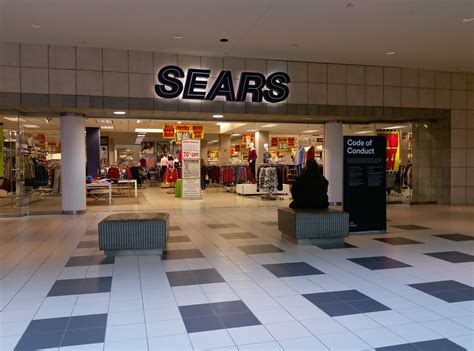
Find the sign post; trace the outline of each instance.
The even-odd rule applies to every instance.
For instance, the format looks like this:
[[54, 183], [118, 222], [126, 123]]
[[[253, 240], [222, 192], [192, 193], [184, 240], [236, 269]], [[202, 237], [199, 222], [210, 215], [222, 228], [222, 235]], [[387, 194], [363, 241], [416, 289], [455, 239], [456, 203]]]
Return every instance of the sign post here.
[[184, 139], [182, 142], [182, 168], [183, 190], [183, 198], [193, 199], [200, 198], [201, 194], [201, 176], [200, 172], [201, 168], [200, 140], [188, 139]]
[[386, 179], [385, 175], [386, 161], [386, 141], [385, 137], [375, 136], [344, 136], [344, 196], [343, 207], [344, 211], [349, 213], [350, 221], [350, 232], [373, 231], [386, 231]]

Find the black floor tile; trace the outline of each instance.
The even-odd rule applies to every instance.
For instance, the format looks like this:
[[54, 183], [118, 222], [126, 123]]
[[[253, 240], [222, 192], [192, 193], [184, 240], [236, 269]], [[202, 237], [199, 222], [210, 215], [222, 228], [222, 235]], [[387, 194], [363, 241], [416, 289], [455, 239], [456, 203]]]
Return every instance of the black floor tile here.
[[302, 276], [309, 275], [315, 275], [324, 274], [324, 273], [304, 262], [296, 262], [292, 263], [268, 264], [263, 265], [264, 269], [265, 268], [276, 276], [280, 278], [281, 277]]
[[180, 226], [169, 226], [169, 231], [181, 231], [181, 230]]
[[69, 259], [65, 266], [65, 267], [69, 267], [84, 266], [94, 265], [113, 264], [115, 261], [115, 256], [92, 255], [88, 255], [90, 256], [74, 256]]
[[331, 317], [341, 316], [345, 315], [360, 314], [361, 312], [347, 303], [343, 302], [332, 302], [334, 303], [320, 304], [316, 306]]
[[433, 296], [438, 298], [448, 303], [474, 300], [474, 288], [464, 284], [451, 280], [441, 281], [422, 283], [414, 284], [410, 284], [409, 286]]
[[171, 243], [187, 242], [191, 242], [191, 241], [188, 236], [184, 235], [180, 236], [169, 236], [168, 241], [166, 242]]
[[162, 259], [165, 260], [183, 259], [198, 258], [203, 258], [205, 257], [200, 250], [196, 249], [184, 249], [182, 250], [165, 250], [163, 253]]
[[463, 234], [454, 233], [452, 234], [447, 234], [435, 235], [433, 236], [438, 237], [452, 241], [460, 242], [461, 241], [470, 241], [474, 240], [474, 236], [465, 235]]
[[181, 315], [183, 319], [188, 318], [194, 318], [206, 316], [216, 315], [216, 311], [213, 308], [212, 304], [207, 303], [205, 304], [190, 305], [184, 306], [179, 306], [179, 310]]
[[438, 259], [439, 259], [452, 263], [459, 263], [474, 262], [474, 256], [462, 252], [454, 251], [448, 251], [444, 252], [440, 252], [426, 253], [424, 254]]
[[191, 333], [215, 330], [225, 329], [224, 324], [218, 316], [214, 316], [203, 316], [196, 318], [184, 318], [183, 321], [185, 325], [187, 332]]
[[239, 301], [231, 301], [215, 303], [204, 304], [185, 306], [180, 306], [179, 309], [188, 333], [207, 331], [220, 329], [240, 327], [261, 324], [261, 323], [242, 301], [238, 300]]
[[93, 293], [110, 292], [111, 288], [112, 277], [100, 277], [98, 278], [88, 278], [76, 279], [58, 280], [54, 283], [47, 296], [60, 296], [67, 295], [86, 294]]
[[372, 257], [368, 257], [354, 258], [347, 259], [366, 268], [371, 270], [375, 270], [390, 269], [399, 268], [412, 267], [412, 266], [385, 256], [376, 256]]
[[273, 253], [278, 252], [283, 252], [285, 251], [273, 245], [267, 244], [265, 245], [252, 245], [238, 246], [239, 250], [240, 249], [248, 255], [253, 254]]
[[81, 241], [77, 246], [77, 248], [94, 248], [98, 247], [98, 240], [84, 240], [86, 241]]
[[235, 228], [239, 227], [235, 224], [232, 223], [228, 224], [208, 224], [208, 228], [209, 227], [212, 229], [216, 229], [231, 228]]
[[431, 229], [423, 226], [408, 224], [410, 225], [393, 225], [391, 226], [399, 229], [408, 230], [418, 230]]
[[418, 342], [412, 344], [422, 351], [457, 351], [466, 350], [466, 349], [453, 342], [448, 339], [444, 338], [440, 339]]
[[105, 339], [106, 327], [103, 327], [82, 329], [68, 330], [66, 332], [61, 343], [61, 347], [69, 346], [82, 345], [98, 343], [102, 343]]
[[233, 239], [246, 239], [257, 238], [257, 236], [251, 233], [247, 232], [238, 232], [234, 233], [225, 233], [219, 234], [226, 239], [230, 240]]
[[235, 313], [244, 312], [250, 312], [250, 311], [243, 301], [237, 300], [235, 301], [228, 301], [224, 302], [212, 303], [212, 306], [214, 310], [218, 315]]
[[424, 244], [421, 242], [402, 237], [388, 237], [386, 238], [374, 238], [374, 240], [375, 240], [389, 244], [394, 245], [403, 245], [420, 244]]
[[342, 249], [357, 248], [357, 246], [350, 244], [346, 242], [340, 243], [332, 243], [331, 242], [327, 243], [315, 244], [313, 245], [316, 246], [322, 249], [328, 250], [331, 249]]
[[69, 317], [62, 317], [60, 318], [54, 318], [34, 320], [31, 321], [28, 326], [24, 333], [26, 334], [41, 333], [49, 332], [64, 331], [67, 326], [69, 321]]
[[92, 315], [86, 315], [69, 317], [71, 318], [67, 327], [68, 330], [87, 328], [105, 327], [107, 323], [107, 314], [96, 314]]
[[384, 305], [364, 294], [363, 294], [356, 290], [345, 290], [343, 291], [339, 291], [319, 293], [305, 294], [301, 295], [304, 297], [331, 317], [338, 316], [373, 312], [390, 310], [391, 309]]
[[248, 326], [259, 325], [261, 324], [252, 312], [239, 312], [241, 313], [236, 313], [224, 314], [219, 316], [226, 329], [227, 328], [243, 327]]
[[205, 284], [225, 282], [224, 278], [214, 269], [202, 269], [198, 270], [176, 271], [166, 273], [171, 286], [180, 286], [201, 284]]
[[276, 221], [266, 221], [262, 222], [259, 223], [269, 226], [277, 226], [278, 224], [278, 222]]
[[377, 351], [462, 351], [466, 351], [466, 349], [451, 341], [448, 339], [444, 338], [440, 339], [426, 341], [403, 344], [384, 347], [374, 349]]
[[33, 334], [24, 334], [19, 341], [14, 350], [17, 351], [28, 351], [44, 349], [53, 348], [58, 348], [60, 345], [65, 331], [58, 331], [56, 332], [43, 333]]

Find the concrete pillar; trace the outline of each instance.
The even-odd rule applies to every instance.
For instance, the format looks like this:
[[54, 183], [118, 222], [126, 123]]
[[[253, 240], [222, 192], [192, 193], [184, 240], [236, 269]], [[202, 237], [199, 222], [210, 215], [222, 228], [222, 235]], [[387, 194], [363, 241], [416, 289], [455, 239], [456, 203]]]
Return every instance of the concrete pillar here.
[[65, 214], [73, 214], [85, 212], [86, 208], [86, 151], [85, 140], [84, 117], [77, 115], [68, 115], [61, 116], [61, 155], [62, 209]]
[[86, 174], [89, 176], [96, 177], [100, 175], [100, 128], [89, 127], [91, 128], [86, 128], [86, 150], [87, 154], [86, 163]]
[[208, 161], [208, 141], [204, 139], [201, 139], [201, 158], [205, 160], [206, 164]]
[[329, 183], [328, 194], [330, 205], [341, 205], [343, 198], [343, 127], [342, 123], [336, 122], [327, 122], [324, 127], [324, 174]]
[[230, 135], [228, 134], [220, 134], [219, 137], [219, 163], [220, 165], [229, 164], [230, 162], [230, 150], [231, 146]]
[[265, 151], [264, 144], [268, 144], [269, 145], [270, 138], [269, 137], [269, 132], [267, 131], [259, 131], [255, 133], [255, 147], [257, 154], [257, 159], [256, 164], [258, 168], [258, 165], [263, 163], [263, 155]]

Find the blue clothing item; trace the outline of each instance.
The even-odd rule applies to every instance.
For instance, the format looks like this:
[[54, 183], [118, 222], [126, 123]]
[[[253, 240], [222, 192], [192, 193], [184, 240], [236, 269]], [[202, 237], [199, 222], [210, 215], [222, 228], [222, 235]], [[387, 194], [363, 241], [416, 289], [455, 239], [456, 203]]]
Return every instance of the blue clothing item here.
[[294, 161], [295, 165], [300, 165], [304, 163], [304, 159], [305, 151], [303, 147], [300, 147], [296, 153], [295, 155], [295, 159]]

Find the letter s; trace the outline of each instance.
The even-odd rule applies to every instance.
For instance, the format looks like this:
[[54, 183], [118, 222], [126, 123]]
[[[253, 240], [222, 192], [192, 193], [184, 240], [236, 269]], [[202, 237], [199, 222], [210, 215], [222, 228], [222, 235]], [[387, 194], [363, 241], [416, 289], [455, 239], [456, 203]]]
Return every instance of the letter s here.
[[176, 66], [164, 66], [158, 73], [158, 81], [162, 84], [155, 84], [155, 90], [156, 94], [160, 97], [169, 99], [178, 97], [182, 92], [183, 88], [183, 84], [178, 78], [184, 78], [184, 71], [180, 67]]
[[269, 90], [264, 91], [264, 98], [267, 102], [274, 103], [280, 102], [286, 100], [289, 94], [289, 89], [286, 84], [290, 82], [290, 77], [285, 73], [281, 72], [277, 72], [272, 74], [268, 77], [266, 81], [266, 85]]

